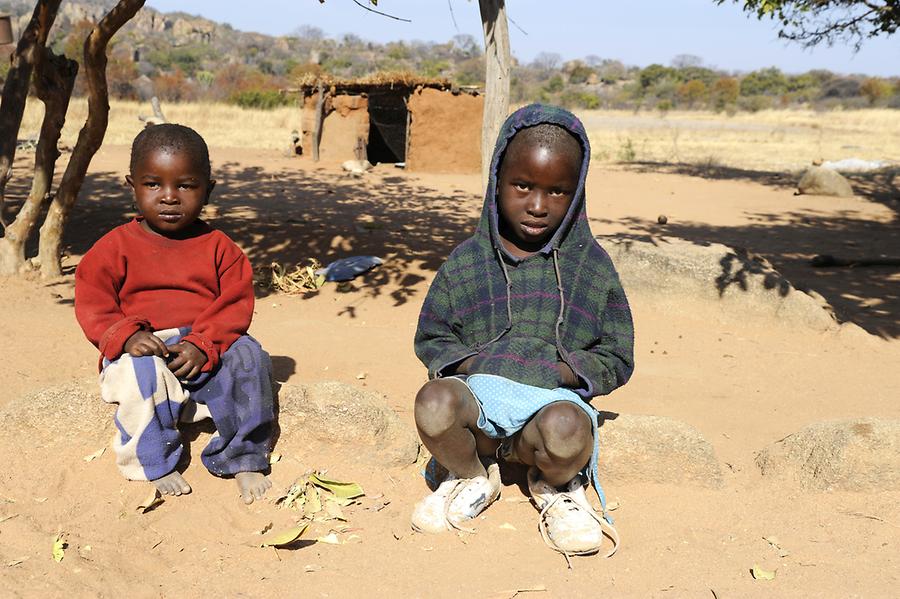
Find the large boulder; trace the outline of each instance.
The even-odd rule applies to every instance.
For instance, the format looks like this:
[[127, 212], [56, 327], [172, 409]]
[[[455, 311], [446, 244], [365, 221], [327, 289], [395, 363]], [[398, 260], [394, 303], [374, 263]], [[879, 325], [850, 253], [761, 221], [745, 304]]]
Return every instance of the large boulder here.
[[849, 183], [846, 178], [836, 171], [829, 168], [815, 166], [808, 168], [801, 178], [798, 184], [798, 192], [802, 194], [847, 197], [854, 196], [853, 191]]
[[685, 423], [665, 417], [620, 414], [613, 418], [603, 420], [600, 430], [600, 481], [612, 480], [624, 482], [645, 482], [692, 485], [717, 489], [723, 485], [722, 470], [711, 445], [696, 429]]
[[766, 260], [745, 250], [714, 243], [697, 243], [678, 238], [660, 237], [644, 240], [600, 236], [598, 240], [611, 257], [618, 271], [626, 293], [654, 298], [663, 308], [667, 306], [679, 311], [684, 309], [683, 300], [685, 296], [714, 303], [723, 311], [742, 319], [749, 317], [773, 318], [785, 324], [797, 324], [820, 331], [830, 331], [839, 329], [831, 308], [821, 296], [808, 294], [798, 290]]
[[383, 397], [340, 382], [326, 381], [305, 385], [282, 385], [279, 394], [279, 424], [281, 431], [279, 445], [291, 446], [299, 443], [309, 450], [325, 446], [331, 451], [349, 454], [356, 459], [384, 466], [397, 466], [411, 464], [417, 460], [419, 449], [418, 437], [412, 427], [402, 422]]
[[802, 488], [818, 490], [873, 491], [900, 490], [900, 420], [882, 420], [874, 418], [818, 422], [767, 447], [757, 455], [756, 463], [764, 476], [793, 480]]

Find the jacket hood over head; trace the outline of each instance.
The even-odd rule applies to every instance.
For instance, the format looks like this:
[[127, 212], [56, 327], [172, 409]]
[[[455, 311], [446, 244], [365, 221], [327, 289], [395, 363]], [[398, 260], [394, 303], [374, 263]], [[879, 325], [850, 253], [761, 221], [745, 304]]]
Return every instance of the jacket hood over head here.
[[508, 117], [501, 128], [491, 161], [489, 178], [486, 190], [482, 214], [476, 234], [511, 261], [516, 262], [523, 260], [510, 254], [502, 244], [499, 229], [498, 184], [501, 165], [507, 149], [515, 135], [524, 129], [543, 124], [556, 125], [564, 129], [577, 139], [582, 149], [582, 157], [577, 186], [567, 213], [560, 225], [547, 242], [537, 253], [548, 255], [555, 249], [561, 249], [564, 244], [575, 239], [592, 238], [585, 211], [585, 183], [590, 161], [590, 144], [584, 127], [576, 116], [563, 108], [535, 103], [518, 109]]

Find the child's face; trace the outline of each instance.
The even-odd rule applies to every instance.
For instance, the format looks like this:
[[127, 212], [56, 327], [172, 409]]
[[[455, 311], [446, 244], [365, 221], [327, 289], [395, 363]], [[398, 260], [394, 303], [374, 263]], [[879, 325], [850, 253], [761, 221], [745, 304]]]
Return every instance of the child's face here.
[[563, 152], [533, 144], [517, 144], [515, 137], [509, 147], [500, 169], [498, 203], [500, 219], [499, 230], [506, 249], [514, 255], [523, 257], [539, 251], [553, 235], [563, 220], [569, 208], [578, 184], [580, 165]]
[[125, 178], [132, 188], [138, 211], [143, 217], [142, 225], [145, 229], [166, 237], [178, 237], [188, 232], [197, 219], [216, 182], [209, 180], [203, 168], [188, 153], [164, 148], [148, 152], [144, 159], [137, 163], [132, 173]]

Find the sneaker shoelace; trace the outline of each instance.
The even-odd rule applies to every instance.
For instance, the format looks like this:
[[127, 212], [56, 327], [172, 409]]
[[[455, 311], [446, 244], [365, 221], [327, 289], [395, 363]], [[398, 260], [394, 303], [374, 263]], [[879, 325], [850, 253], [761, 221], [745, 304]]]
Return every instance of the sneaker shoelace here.
[[570, 492], [556, 492], [541, 510], [539, 518], [539, 529], [544, 542], [552, 549], [564, 555], [567, 560], [570, 555], [587, 555], [597, 553], [597, 549], [572, 552], [561, 549], [549, 534], [547, 520], [547, 512], [558, 503], [563, 502], [566, 504], [562, 508], [568, 511], [584, 511], [600, 525], [602, 533], [608, 537], [613, 543], [612, 549], [603, 556], [607, 558], [612, 556], [617, 550], [620, 542], [618, 533], [614, 526], [610, 524], [604, 519], [597, 515], [593, 509], [586, 509], [571, 497]]

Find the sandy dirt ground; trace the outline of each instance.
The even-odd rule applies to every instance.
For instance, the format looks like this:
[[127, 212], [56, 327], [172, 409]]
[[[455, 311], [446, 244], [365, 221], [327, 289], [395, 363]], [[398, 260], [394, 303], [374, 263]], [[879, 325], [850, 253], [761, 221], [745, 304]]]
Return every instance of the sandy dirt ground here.
[[[665, 415], [692, 425], [712, 444], [726, 477], [722, 489], [604, 480], [623, 542], [617, 556], [573, 558], [572, 567], [541, 543], [536, 514], [511, 472], [506, 475], [501, 500], [475, 522], [476, 534], [426, 536], [409, 531], [412, 504], [427, 492], [417, 467], [378, 469], [323, 446], [300, 452], [294, 440], [281, 438], [271, 476], [278, 491], [312, 468], [363, 485], [368, 496], [346, 510], [348, 531], [338, 534], [341, 545], [313, 542], [337, 525], [316, 522], [292, 549], [261, 548], [259, 531], [270, 524], [275, 531], [291, 526], [299, 516], [266, 500], [244, 507], [232, 482], [211, 477], [196, 458], [210, 431], [193, 429], [187, 436], [194, 457], [184, 473], [195, 491], [144, 514], [134, 509], [147, 494], [147, 485], [120, 479], [110, 450], [91, 462], [84, 459], [109, 443], [112, 413], [106, 405], [74, 406], [27, 400], [30, 394], [59, 385], [94, 385], [97, 356], [73, 319], [73, 271], [79, 257], [101, 234], [131, 215], [131, 200], [123, 181], [128, 149], [112, 146], [98, 154], [67, 236], [66, 277], [56, 281], [11, 279], [2, 281], [0, 407], [15, 415], [0, 433], [0, 595], [16, 597], [198, 597], [202, 596], [419, 597], [876, 597], [896, 595], [900, 578], [900, 492], [814, 492], [761, 476], [753, 460], [757, 451], [816, 420], [861, 417], [900, 419], [900, 272], [886, 268], [815, 270], [805, 264], [813, 254], [897, 254], [900, 206], [889, 183], [865, 182], [865, 194], [851, 199], [793, 196], [790, 181], [754, 173], [721, 170], [710, 173], [636, 166], [594, 170], [589, 179], [588, 212], [596, 233], [640, 237], [661, 234], [746, 247], [765, 256], [799, 288], [816, 290], [829, 300], [842, 320], [857, 323], [871, 336], [820, 333], [773, 321], [750, 321], [690, 297], [670, 298], [667, 311], [640, 295], [630, 296], [636, 324], [636, 371], [631, 383], [594, 404], [608, 413]], [[217, 187], [209, 218], [243, 246], [260, 272], [269, 264], [373, 253], [386, 259], [384, 266], [341, 290], [332, 285], [302, 298], [259, 291], [252, 332], [273, 356], [277, 380], [290, 383], [336, 380], [382, 394], [404, 422], [412, 424], [411, 402], [426, 373], [411, 351], [417, 313], [434, 272], [449, 251], [472, 230], [480, 210], [479, 176], [417, 175], [383, 165], [359, 180], [330, 165], [319, 167], [269, 151], [212, 150]], [[68, 545], [61, 563], [51, 557], [52, 538], [61, 531]], [[777, 572], [775, 580], [754, 580], [753, 565]], [[669, 217], [667, 226], [656, 224], [659, 213]]]

